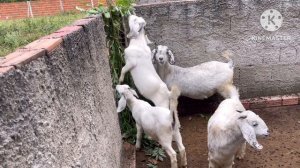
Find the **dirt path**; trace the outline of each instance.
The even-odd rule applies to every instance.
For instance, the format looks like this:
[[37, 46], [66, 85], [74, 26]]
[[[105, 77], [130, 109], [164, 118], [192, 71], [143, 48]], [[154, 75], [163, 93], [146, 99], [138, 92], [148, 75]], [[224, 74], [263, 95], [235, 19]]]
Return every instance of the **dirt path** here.
[[[261, 151], [255, 151], [247, 145], [247, 152], [246, 157], [242, 160], [236, 160], [234, 168], [300, 168], [300, 106], [291, 106], [289, 107], [280, 107], [254, 110], [267, 124], [272, 135], [266, 139], [259, 139], [259, 141], [265, 148]], [[181, 125], [183, 126], [182, 133], [184, 144], [187, 150], [188, 168], [204, 168], [208, 167], [207, 154], [207, 125], [208, 117], [197, 114], [180, 117]], [[146, 158], [143, 152], [137, 152], [137, 168], [143, 168], [147, 167], [145, 163]], [[158, 164], [159, 168], [170, 168], [169, 157], [166, 160]]]

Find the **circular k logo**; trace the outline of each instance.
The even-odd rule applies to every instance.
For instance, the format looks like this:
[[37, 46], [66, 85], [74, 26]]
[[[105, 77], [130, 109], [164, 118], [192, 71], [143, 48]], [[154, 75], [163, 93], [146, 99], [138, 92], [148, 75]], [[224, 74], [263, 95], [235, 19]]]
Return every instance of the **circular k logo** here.
[[280, 12], [274, 9], [269, 9], [265, 11], [264, 11], [261, 16], [260, 18], [260, 22], [263, 28], [268, 31], [274, 31], [278, 30], [281, 26], [283, 21], [283, 18]]

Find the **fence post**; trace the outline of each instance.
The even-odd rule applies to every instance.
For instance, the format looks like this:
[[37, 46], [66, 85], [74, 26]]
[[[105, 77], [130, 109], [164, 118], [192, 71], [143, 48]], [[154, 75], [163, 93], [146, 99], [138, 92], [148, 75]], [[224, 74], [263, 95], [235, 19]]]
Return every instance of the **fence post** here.
[[60, 0], [60, 8], [61, 12], [64, 12], [63, 1], [64, 0]]
[[91, 0], [91, 7], [94, 8], [94, 2], [93, 1], [95, 0]]
[[33, 14], [31, 5], [31, 1], [27, 1], [28, 13], [27, 12], [28, 16], [29, 17], [33, 17]]

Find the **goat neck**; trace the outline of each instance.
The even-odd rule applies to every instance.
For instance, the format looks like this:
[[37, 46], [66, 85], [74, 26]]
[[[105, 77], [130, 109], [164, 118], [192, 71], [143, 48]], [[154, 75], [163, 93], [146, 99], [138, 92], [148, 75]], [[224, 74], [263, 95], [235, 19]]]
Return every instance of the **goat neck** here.
[[145, 30], [143, 29], [142, 28], [137, 37], [130, 39], [130, 44], [128, 45], [136, 44], [134, 45], [143, 46], [148, 46], [147, 43], [147, 41], [145, 35]]
[[132, 112], [132, 109], [134, 105], [137, 100], [137, 98], [131, 93], [126, 93], [125, 95], [126, 97], [127, 105]]
[[140, 111], [141, 104], [143, 106], [141, 103], [143, 103], [143, 100], [141, 100], [137, 99], [134, 95], [130, 94], [129, 94], [127, 98], [127, 105], [131, 112], [134, 119], [137, 123], [140, 123], [142, 114], [140, 113], [144, 111]]
[[[229, 124], [225, 133], [226, 134], [224, 134], [227, 139], [226, 140], [229, 146], [228, 147], [236, 148], [238, 145], [236, 144], [241, 144], [245, 142], [245, 141], [241, 132], [238, 125], [237, 125], [236, 121], [231, 121], [231, 122], [230, 126]], [[219, 138], [222, 139], [224, 138]]]
[[[173, 67], [173, 65], [170, 65], [168, 62], [162, 65], [158, 65], [157, 68], [157, 72], [161, 79], [165, 82], [166, 82], [166, 77], [171, 71]], [[159, 64], [158, 62], [157, 64]]]

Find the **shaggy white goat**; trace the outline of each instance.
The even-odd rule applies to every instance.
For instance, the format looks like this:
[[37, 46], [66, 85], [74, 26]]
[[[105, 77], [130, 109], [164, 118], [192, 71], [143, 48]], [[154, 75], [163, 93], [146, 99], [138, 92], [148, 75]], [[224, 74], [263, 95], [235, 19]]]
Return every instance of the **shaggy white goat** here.
[[169, 89], [173, 85], [178, 86], [181, 92], [181, 95], [195, 99], [203, 99], [207, 98], [211, 96], [216, 92], [220, 94], [225, 98], [230, 98], [233, 91], [235, 91], [235, 87], [233, 85], [233, 63], [228, 57], [228, 52], [223, 56], [227, 58], [231, 61], [225, 63], [216, 61], [212, 61], [204, 63], [188, 68], [184, 68], [171, 64], [175, 64], [174, 56], [167, 46], [158, 45], [157, 48], [152, 51], [152, 59], [154, 64], [156, 64], [157, 71], [162, 80], [166, 83]]
[[162, 107], [153, 107], [148, 103], [142, 100], [137, 99], [136, 96], [137, 96], [136, 92], [127, 85], [117, 85], [116, 89], [121, 96], [121, 98], [118, 103], [117, 113], [123, 111], [126, 106], [126, 102], [136, 122], [137, 132], [136, 149], [140, 149], [141, 145], [141, 140], [143, 131], [152, 138], [157, 140], [166, 151], [170, 158], [172, 168], [177, 168], [177, 162], [176, 153], [172, 147], [172, 141], [173, 137], [177, 144], [179, 150], [181, 161], [181, 166], [185, 168], [187, 164], [185, 148], [182, 143], [182, 138], [179, 129], [180, 124], [179, 123], [177, 111], [177, 99], [179, 95], [179, 91], [176, 87], [172, 87], [171, 93], [170, 106], [171, 112], [169, 109]]
[[123, 82], [124, 78], [126, 72], [130, 71], [132, 77], [135, 85], [140, 93], [142, 95], [146, 98], [149, 99], [157, 106], [169, 108], [169, 97], [170, 93], [166, 85], [160, 78], [156, 72], [151, 60], [151, 51], [147, 44], [149, 41], [147, 37], [145, 36], [144, 27], [146, 24], [145, 20], [141, 17], [138, 17], [132, 14], [129, 18], [129, 23], [130, 31], [127, 36], [130, 40], [129, 46], [125, 50], [125, 60], [126, 64], [122, 69], [121, 74], [119, 80], [120, 83]]
[[234, 158], [236, 157], [240, 159], [244, 158], [246, 147], [246, 141], [254, 148], [260, 150], [264, 147], [258, 143], [256, 137], [265, 136], [269, 136], [268, 128], [264, 121], [257, 115], [253, 112], [245, 109], [241, 103], [238, 97], [238, 92], [236, 92], [233, 98], [227, 99], [221, 102], [221, 103], [215, 112], [211, 117], [208, 122], [208, 149], [209, 151], [208, 156], [209, 164], [209, 168], [231, 168], [234, 163]]

